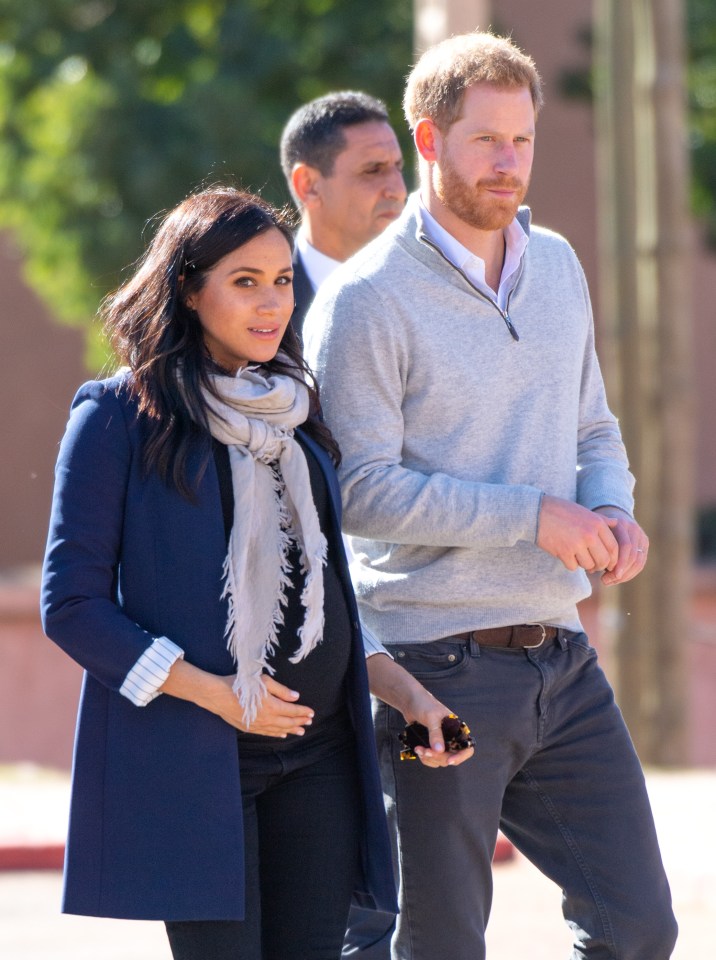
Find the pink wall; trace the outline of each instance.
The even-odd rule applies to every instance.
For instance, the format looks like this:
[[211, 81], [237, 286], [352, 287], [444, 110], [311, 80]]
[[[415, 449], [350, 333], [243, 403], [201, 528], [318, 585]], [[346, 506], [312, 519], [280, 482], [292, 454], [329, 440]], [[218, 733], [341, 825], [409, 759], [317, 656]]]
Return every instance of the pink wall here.
[[65, 769], [71, 764], [76, 709], [81, 679], [81, 670], [70, 658], [43, 635], [39, 620], [39, 570], [0, 579], [0, 742], [0, 763], [29, 762]]
[[716, 507], [716, 429], [713, 424], [716, 417], [716, 252], [708, 252], [702, 248], [697, 251], [694, 266], [693, 307], [695, 374], [697, 392], [696, 427], [697, 452], [696, 473], [696, 501], [699, 505]]
[[0, 472], [0, 502], [2, 509], [0, 532], [0, 570], [41, 561], [46, 535], [57, 446], [63, 432], [71, 400], [77, 387], [88, 377], [83, 361], [83, 341], [80, 332], [58, 324], [24, 282], [19, 258], [6, 237], [0, 236], [0, 356], [2, 360], [0, 383], [0, 434], [2, 438], [3, 466]]

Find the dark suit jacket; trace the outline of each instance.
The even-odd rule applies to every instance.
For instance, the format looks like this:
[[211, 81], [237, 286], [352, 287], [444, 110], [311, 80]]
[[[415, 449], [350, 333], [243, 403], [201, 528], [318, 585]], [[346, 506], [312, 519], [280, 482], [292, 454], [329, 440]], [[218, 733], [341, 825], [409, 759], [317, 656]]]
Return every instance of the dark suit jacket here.
[[309, 279], [299, 253], [294, 249], [293, 260], [294, 275], [293, 280], [293, 286], [295, 305], [291, 320], [298, 337], [302, 340], [302, 332], [305, 316], [315, 296], [315, 291]]
[[[67, 850], [64, 909], [68, 913], [143, 919], [242, 919], [244, 898], [242, 808], [236, 732], [219, 717], [188, 702], [164, 694], [138, 708], [118, 692], [129, 670], [155, 636], [168, 636], [186, 651], [187, 660], [206, 670], [227, 676], [235, 671], [224, 637], [227, 608], [219, 598], [226, 545], [217, 473], [211, 458], [198, 483], [196, 501], [192, 504], [152, 474], [146, 474], [140, 461], [146, 426], [121, 377], [85, 384], [77, 394], [59, 456], [42, 590], [43, 622], [47, 635], [85, 668], [75, 747], [71, 815]], [[324, 471], [332, 514], [332, 540], [354, 632], [348, 682], [348, 707], [357, 740], [363, 803], [363, 875], [357, 897], [386, 910], [396, 910], [390, 853], [377, 765], [360, 628], [340, 535], [340, 493], [330, 458], [321, 447], [301, 433]], [[203, 458], [198, 451], [189, 462], [190, 477], [198, 477]]]

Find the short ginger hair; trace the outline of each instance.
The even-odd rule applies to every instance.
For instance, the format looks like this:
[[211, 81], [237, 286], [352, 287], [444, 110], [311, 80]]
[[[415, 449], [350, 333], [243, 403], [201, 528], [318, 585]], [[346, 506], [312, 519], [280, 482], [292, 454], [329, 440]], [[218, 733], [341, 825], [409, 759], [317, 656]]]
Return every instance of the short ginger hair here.
[[450, 37], [430, 48], [421, 56], [408, 77], [403, 103], [405, 115], [411, 131], [422, 117], [432, 120], [443, 133], [460, 117], [465, 90], [481, 82], [502, 89], [529, 88], [536, 114], [543, 104], [542, 82], [533, 60], [519, 49], [510, 39], [483, 32], [477, 32]]

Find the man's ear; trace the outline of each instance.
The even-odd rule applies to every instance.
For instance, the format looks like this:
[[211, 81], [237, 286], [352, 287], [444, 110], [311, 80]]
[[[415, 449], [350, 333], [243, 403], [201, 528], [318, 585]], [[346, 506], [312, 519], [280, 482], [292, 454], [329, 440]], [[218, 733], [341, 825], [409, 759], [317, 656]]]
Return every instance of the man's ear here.
[[320, 182], [323, 176], [318, 169], [304, 163], [297, 163], [294, 167], [291, 174], [291, 180], [294, 193], [302, 207], [315, 207], [320, 201]]
[[414, 130], [414, 139], [417, 150], [421, 158], [429, 162], [434, 162], [439, 160], [442, 149], [443, 139], [440, 131], [433, 121], [427, 118], [421, 118], [416, 124]]

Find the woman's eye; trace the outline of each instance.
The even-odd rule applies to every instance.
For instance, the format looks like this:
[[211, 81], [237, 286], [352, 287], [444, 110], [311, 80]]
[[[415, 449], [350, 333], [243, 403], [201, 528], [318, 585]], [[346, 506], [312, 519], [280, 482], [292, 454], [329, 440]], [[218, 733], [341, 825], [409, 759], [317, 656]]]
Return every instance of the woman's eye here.
[[279, 285], [289, 285], [292, 281], [292, 277], [284, 276], [277, 278], [276, 283]]

